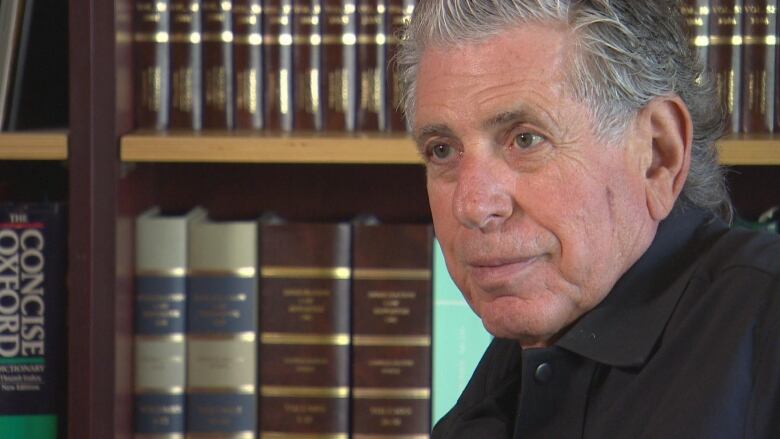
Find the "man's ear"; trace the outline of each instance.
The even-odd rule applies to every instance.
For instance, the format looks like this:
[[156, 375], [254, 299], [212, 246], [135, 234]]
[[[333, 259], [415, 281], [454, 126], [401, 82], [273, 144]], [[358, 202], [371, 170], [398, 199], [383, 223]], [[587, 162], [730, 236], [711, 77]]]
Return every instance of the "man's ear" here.
[[646, 194], [648, 211], [654, 220], [659, 221], [665, 218], [671, 211], [685, 183], [690, 168], [692, 136], [693, 130], [691, 116], [684, 102], [677, 96], [655, 98], [639, 112], [647, 126], [652, 142], [652, 158], [646, 166], [645, 172]]

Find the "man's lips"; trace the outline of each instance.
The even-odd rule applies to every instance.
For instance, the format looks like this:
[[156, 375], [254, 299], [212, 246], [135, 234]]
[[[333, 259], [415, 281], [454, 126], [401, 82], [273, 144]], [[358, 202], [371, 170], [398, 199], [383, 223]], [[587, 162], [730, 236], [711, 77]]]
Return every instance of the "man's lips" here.
[[539, 260], [539, 256], [524, 257], [500, 259], [480, 260], [471, 261], [468, 263], [472, 280], [480, 287], [487, 290], [500, 287], [511, 281], [528, 269]]

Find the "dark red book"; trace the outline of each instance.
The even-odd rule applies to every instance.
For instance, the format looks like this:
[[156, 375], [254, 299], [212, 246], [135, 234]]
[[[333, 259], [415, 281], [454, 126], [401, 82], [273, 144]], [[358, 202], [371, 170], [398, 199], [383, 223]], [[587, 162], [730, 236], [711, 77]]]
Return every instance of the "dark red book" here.
[[388, 73], [386, 86], [387, 90], [387, 101], [386, 105], [387, 117], [387, 130], [392, 131], [408, 131], [408, 124], [404, 117], [401, 107], [401, 100], [400, 79], [397, 74], [395, 66], [392, 62], [394, 56], [396, 52], [403, 28], [410, 18], [414, 8], [415, 0], [389, 0], [387, 4], [387, 22], [388, 26], [386, 34], [387, 36], [387, 58], [392, 63], [388, 69]]
[[201, 59], [201, 0], [170, 0], [170, 88], [170, 104], [169, 127], [176, 129], [191, 129], [198, 130], [202, 128]]
[[699, 61], [703, 66], [707, 66], [707, 55], [709, 43], [709, 4], [710, 0], [682, 0], [680, 7], [681, 12], [685, 21], [685, 30], [690, 42], [691, 46], [695, 48]]
[[265, 0], [263, 7], [263, 41], [265, 69], [265, 96], [264, 103], [265, 127], [270, 130], [291, 131], [293, 127], [293, 68], [292, 45], [292, 32], [293, 6], [291, 0]]
[[353, 293], [352, 425], [353, 437], [425, 437], [430, 432], [431, 344], [432, 309], [432, 226], [425, 224], [376, 224], [367, 223], [353, 225]]
[[[134, 53], [134, 79], [136, 126], [140, 128], [155, 129], [161, 130], [167, 128], [169, 104], [169, 94], [168, 90], [170, 73], [169, 32], [169, 10], [167, 1], [162, 2], [155, 0], [136, 0], [135, 4], [133, 45]], [[161, 3], [164, 7], [158, 7]]]
[[744, 133], [767, 133], [772, 132], [774, 125], [775, 74], [776, 50], [775, 44], [776, 14], [777, 0], [744, 0], [743, 18], [742, 61], [741, 104], [741, 128]]
[[234, 97], [232, 48], [233, 44], [232, 25], [232, 0], [202, 0], [202, 65], [203, 71], [202, 75], [203, 115], [203, 127], [213, 129], [233, 129], [233, 124]]
[[724, 111], [725, 125], [725, 132], [739, 133], [740, 125], [741, 91], [742, 13], [743, 0], [711, 0], [710, 11], [710, 31], [708, 57], [708, 62], [715, 82], [718, 95]]
[[263, 58], [262, 35], [262, 5], [261, 0], [233, 0], [233, 32], [234, 44], [233, 48], [235, 97], [235, 128], [258, 130], [263, 128]]
[[324, 0], [323, 5], [322, 28], [322, 67], [323, 71], [322, 94], [325, 105], [323, 117], [323, 128], [330, 131], [355, 131], [358, 76], [357, 78], [356, 22], [357, 16], [354, 2], [348, 2], [344, 0]]
[[349, 224], [281, 223], [262, 223], [261, 227], [260, 248], [261, 267], [260, 280], [261, 301], [260, 306], [261, 345], [260, 350], [260, 437], [347, 437], [349, 424], [350, 230]]
[[294, 129], [301, 131], [322, 130], [323, 112], [323, 104], [321, 91], [322, 73], [322, 49], [321, 14], [320, 0], [300, 0], [294, 2], [293, 19], [293, 51], [294, 81], [293, 92], [294, 100], [293, 113]]
[[358, 131], [384, 131], [387, 126], [387, 62], [386, 55], [387, 37], [385, 33], [387, 26], [386, 20], [387, 14], [384, 1], [376, 0], [361, 2], [359, 7], [358, 44], [359, 88], [358, 86], [359, 103], [357, 117]]

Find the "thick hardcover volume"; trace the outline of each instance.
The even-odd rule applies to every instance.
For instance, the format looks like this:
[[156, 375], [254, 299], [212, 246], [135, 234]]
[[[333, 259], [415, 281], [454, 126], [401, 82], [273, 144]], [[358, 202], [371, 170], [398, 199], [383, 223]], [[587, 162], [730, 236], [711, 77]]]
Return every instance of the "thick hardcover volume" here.
[[685, 21], [685, 30], [691, 45], [695, 50], [703, 69], [707, 66], [708, 61], [707, 57], [709, 42], [709, 4], [710, 0], [683, 0], [680, 6], [681, 12]]
[[743, 17], [743, 39], [741, 95], [741, 128], [744, 133], [768, 133], [773, 131], [775, 116], [774, 102], [775, 98], [776, 27], [777, 23], [776, 16], [777, 0], [744, 0]]
[[293, 115], [295, 130], [322, 130], [323, 110], [321, 99], [322, 63], [321, 0], [299, 0], [294, 2], [293, 17], [293, 53], [294, 79], [293, 94], [294, 98]]
[[7, 113], [9, 106], [10, 97], [13, 81], [13, 73], [17, 57], [20, 33], [24, 16], [24, 0], [6, 0], [0, 3], [0, 38], [0, 130], [4, 130], [6, 126]]
[[401, 104], [402, 94], [401, 96], [400, 79], [393, 61], [404, 28], [411, 18], [415, 4], [415, 0], [387, 0], [387, 20], [388, 26], [386, 44], [388, 60], [391, 62], [388, 72], [386, 87], [387, 95], [387, 129], [390, 131], [408, 131], [409, 128], [402, 111]]
[[427, 438], [430, 430], [431, 339], [432, 291], [431, 277], [432, 263], [432, 227], [426, 224], [365, 224], [353, 225], [353, 293], [352, 426], [353, 438]]
[[186, 323], [186, 279], [188, 224], [191, 220], [205, 214], [202, 209], [196, 208], [186, 214], [164, 214], [155, 206], [136, 217], [135, 231], [134, 394], [134, 429], [136, 438], [184, 438], [185, 431]]
[[261, 0], [233, 0], [233, 51], [235, 82], [235, 128], [240, 129], [258, 130], [263, 128], [263, 57], [262, 18], [262, 5]]
[[327, 131], [354, 131], [356, 122], [357, 90], [357, 66], [358, 62], [356, 48], [356, 0], [324, 0], [323, 5], [322, 45], [323, 57], [323, 71], [322, 94], [325, 105], [324, 114], [324, 126]]
[[261, 341], [260, 394], [261, 438], [311, 437], [337, 439], [347, 439], [349, 425], [350, 228], [348, 224], [276, 223], [261, 224]]
[[201, 27], [201, 0], [170, 0], [170, 33], [169, 37], [170, 53], [170, 98], [169, 127], [175, 129], [191, 129], [198, 130], [202, 128], [202, 113], [203, 107], [201, 88], [202, 80]]
[[187, 437], [193, 439], [220, 437], [248, 439], [256, 438], [257, 422], [256, 368], [257, 300], [257, 223], [253, 221], [213, 221], [205, 219], [194, 221], [190, 227], [189, 254], [188, 296], [187, 371]]
[[4, 439], [53, 439], [65, 436], [66, 356], [67, 348], [65, 323], [66, 295], [65, 273], [67, 249], [66, 209], [61, 204], [31, 204], [11, 205], [0, 205], [0, 340], [0, 436]]
[[202, 20], [202, 34], [201, 38], [202, 64], [203, 127], [211, 129], [233, 129], [234, 94], [232, 12], [232, 0], [202, 0], [201, 16]]
[[170, 96], [168, 91], [170, 70], [169, 35], [169, 0], [136, 0], [133, 43], [135, 65], [134, 69], [135, 79], [134, 87], [136, 99], [136, 125], [140, 128], [147, 128], [161, 130], [167, 128], [169, 107], [168, 100]]
[[293, 131], [293, 73], [292, 30], [293, 8], [292, 0], [265, 0], [263, 10], [263, 40], [265, 68], [265, 86], [266, 90], [264, 110], [266, 118], [266, 128], [270, 130]]
[[736, 133], [740, 129], [741, 84], [742, 20], [743, 0], [711, 0], [710, 11], [710, 34], [709, 41], [708, 62], [715, 81], [717, 92], [724, 111], [725, 131]]
[[453, 407], [472, 375], [478, 363], [492, 339], [491, 335], [486, 331], [479, 317], [474, 313], [449, 275], [441, 248], [437, 240], [434, 240], [433, 283], [433, 337], [432, 418], [434, 424]]
[[360, 80], [358, 88], [359, 102], [357, 117], [358, 131], [384, 131], [387, 127], [387, 93], [386, 89], [387, 77], [386, 45], [387, 39], [386, 31], [387, 25], [386, 21], [387, 13], [385, 0], [373, 0], [360, 3], [359, 10], [358, 43], [359, 75]]

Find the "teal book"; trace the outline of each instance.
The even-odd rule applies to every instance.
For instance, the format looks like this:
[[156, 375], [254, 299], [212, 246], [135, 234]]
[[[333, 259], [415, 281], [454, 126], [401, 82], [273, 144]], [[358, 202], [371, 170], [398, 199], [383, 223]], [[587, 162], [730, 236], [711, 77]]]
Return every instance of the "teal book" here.
[[433, 312], [433, 376], [432, 389], [433, 423], [437, 422], [442, 417], [452, 408], [468, 382], [492, 337], [484, 328], [478, 316], [473, 312], [452, 280], [447, 270], [442, 252], [438, 241], [434, 239], [433, 284], [434, 307]]

